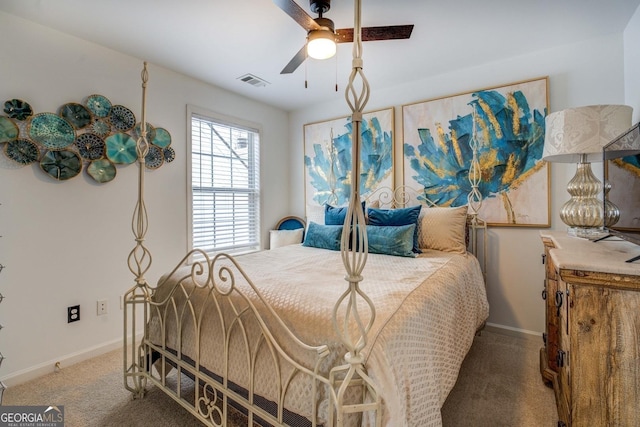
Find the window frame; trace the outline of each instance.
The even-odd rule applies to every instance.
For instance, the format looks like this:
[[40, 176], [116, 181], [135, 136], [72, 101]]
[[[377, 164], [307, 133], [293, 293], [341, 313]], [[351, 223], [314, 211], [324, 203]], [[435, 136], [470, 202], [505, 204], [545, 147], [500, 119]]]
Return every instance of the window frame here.
[[[205, 120], [209, 120], [218, 124], [242, 129], [258, 134], [258, 140], [257, 157], [256, 164], [257, 170], [255, 174], [257, 199], [255, 217], [256, 222], [255, 229], [256, 246], [231, 249], [207, 251], [209, 255], [222, 252], [234, 255], [256, 251], [262, 248], [261, 226], [262, 222], [262, 209], [261, 174], [262, 126], [258, 123], [223, 114], [192, 105], [187, 105], [187, 186], [187, 250], [200, 249], [193, 246], [194, 239], [193, 208], [194, 197], [193, 196], [193, 175], [192, 131], [193, 133], [192, 120], [195, 117]], [[197, 260], [198, 256], [194, 254], [191, 260]]]

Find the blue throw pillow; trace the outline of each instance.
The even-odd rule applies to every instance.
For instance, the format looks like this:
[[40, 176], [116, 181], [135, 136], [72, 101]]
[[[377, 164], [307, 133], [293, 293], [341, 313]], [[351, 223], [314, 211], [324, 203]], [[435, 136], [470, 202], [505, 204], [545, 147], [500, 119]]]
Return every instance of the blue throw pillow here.
[[304, 238], [303, 245], [304, 246], [320, 248], [332, 250], [340, 250], [341, 237], [343, 226], [341, 225], [322, 225], [314, 222], [310, 222]]
[[421, 253], [418, 244], [417, 225], [418, 219], [422, 205], [417, 205], [412, 207], [395, 209], [383, 209], [369, 208], [368, 211], [369, 225], [384, 226], [398, 226], [414, 224], [415, 226], [413, 240], [413, 252], [417, 253]]
[[411, 223], [410, 225], [394, 226], [377, 226], [367, 225], [367, 229], [368, 247], [369, 253], [385, 254], [390, 255], [408, 257], [415, 257], [416, 255], [413, 250], [413, 238], [416, 225]]
[[[348, 206], [340, 207], [335, 207], [325, 203], [325, 225], [344, 225], [345, 220], [348, 210]], [[363, 213], [365, 209], [365, 201], [363, 201], [362, 205]]]

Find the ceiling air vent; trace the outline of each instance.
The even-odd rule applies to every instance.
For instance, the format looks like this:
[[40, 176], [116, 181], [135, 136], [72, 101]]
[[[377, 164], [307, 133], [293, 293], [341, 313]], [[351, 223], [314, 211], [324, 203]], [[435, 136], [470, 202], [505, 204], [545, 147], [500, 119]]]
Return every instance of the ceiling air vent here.
[[256, 87], [263, 87], [270, 83], [254, 75], [250, 74], [246, 74], [238, 78], [240, 80]]

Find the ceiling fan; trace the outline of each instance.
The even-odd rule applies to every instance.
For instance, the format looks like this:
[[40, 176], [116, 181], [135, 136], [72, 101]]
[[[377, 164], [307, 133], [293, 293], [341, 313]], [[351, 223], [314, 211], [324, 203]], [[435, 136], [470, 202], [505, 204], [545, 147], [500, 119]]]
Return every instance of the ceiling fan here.
[[[318, 17], [314, 19], [308, 14], [293, 0], [273, 0], [275, 4], [306, 30], [308, 34], [306, 43], [283, 69], [280, 74], [293, 73], [304, 61], [308, 55], [320, 59], [325, 59], [334, 55], [336, 48], [335, 43], [353, 42], [353, 28], [348, 28], [335, 30], [333, 21], [322, 16], [330, 9], [330, 0], [310, 0], [310, 8], [313, 13], [317, 13]], [[395, 25], [397, 26], [362, 27], [362, 41], [386, 40], [395, 39], [406, 39], [410, 37], [414, 25]], [[313, 48], [316, 43], [328, 50], [324, 50], [320, 53], [314, 53]]]

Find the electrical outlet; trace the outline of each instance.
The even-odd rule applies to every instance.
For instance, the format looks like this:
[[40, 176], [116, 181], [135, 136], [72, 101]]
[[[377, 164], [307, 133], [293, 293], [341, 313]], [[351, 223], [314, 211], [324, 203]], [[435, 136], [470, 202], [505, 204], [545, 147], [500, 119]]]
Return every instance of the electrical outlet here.
[[68, 323], [74, 322], [80, 320], [80, 305], [77, 305], [73, 306], [69, 306], [67, 309], [68, 319]]
[[97, 315], [102, 315], [107, 314], [107, 300], [98, 300], [97, 303]]

